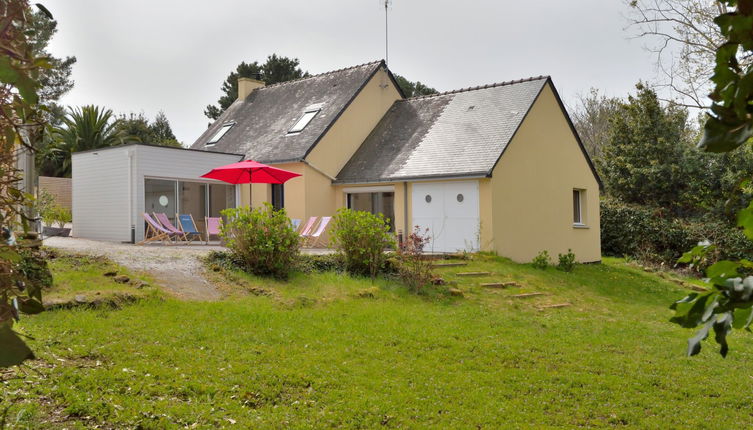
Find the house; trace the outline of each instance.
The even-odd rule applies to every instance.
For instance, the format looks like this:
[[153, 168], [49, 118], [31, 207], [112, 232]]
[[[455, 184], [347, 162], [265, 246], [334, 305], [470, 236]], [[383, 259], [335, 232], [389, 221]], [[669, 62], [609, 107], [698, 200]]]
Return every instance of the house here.
[[[284, 185], [248, 184], [237, 186], [235, 204], [257, 206], [265, 202], [286, 210], [291, 218], [332, 215], [339, 207], [382, 213], [390, 219], [395, 233], [403, 238], [417, 226], [428, 230], [431, 240], [426, 250], [440, 252], [488, 250], [524, 263], [544, 249], [553, 255], [572, 249], [580, 262], [600, 261], [599, 199], [600, 181], [550, 78], [538, 77], [406, 99], [383, 61], [379, 61], [268, 86], [253, 79], [239, 78], [239, 98], [191, 145], [192, 153], [251, 159], [302, 174]], [[191, 179], [197, 181], [199, 169], [191, 172]], [[76, 198], [74, 190], [74, 225], [76, 221]], [[134, 204], [140, 204], [141, 196], [135, 196]], [[132, 186], [140, 186], [138, 176]], [[77, 174], [74, 156], [74, 182]]]
[[193, 213], [198, 222], [203, 222], [205, 216], [220, 216], [220, 210], [237, 205], [237, 187], [221, 182], [199, 177], [214, 167], [239, 161], [243, 157], [238, 154], [229, 154], [141, 144], [129, 144], [113, 147], [79, 152], [72, 155], [72, 168], [73, 236], [98, 240], [125, 242], [137, 242], [142, 240], [144, 235], [144, 221], [141, 214], [145, 212], [167, 212], [174, 223], [176, 213]]

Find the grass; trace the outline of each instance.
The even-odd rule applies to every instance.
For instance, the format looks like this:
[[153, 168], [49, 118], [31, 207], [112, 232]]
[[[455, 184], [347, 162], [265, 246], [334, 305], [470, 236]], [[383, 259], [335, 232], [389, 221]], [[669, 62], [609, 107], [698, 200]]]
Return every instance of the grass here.
[[[297, 275], [287, 282], [270, 281], [238, 273], [228, 273], [224, 288], [235, 286], [237, 293], [223, 302], [206, 303], [148, 299], [117, 310], [65, 310], [48, 312], [22, 320], [19, 329], [36, 339], [30, 343], [41, 359], [1, 375], [0, 405], [9, 405], [8, 421], [19, 428], [71, 427], [210, 428], [234, 425], [239, 428], [406, 427], [466, 428], [573, 427], [577, 426], [659, 428], [743, 428], [751, 426], [749, 375], [752, 346], [745, 334], [734, 333], [731, 356], [723, 360], [707, 342], [700, 357], [685, 358], [685, 340], [691, 333], [668, 323], [668, 304], [686, 293], [673, 282], [610, 258], [600, 265], [577, 266], [573, 273], [538, 269], [489, 256], [480, 256], [464, 267], [438, 269], [446, 280], [465, 292], [465, 298], [413, 296], [392, 281], [356, 279], [332, 273]], [[493, 291], [478, 285], [490, 280], [516, 280], [522, 288]], [[492, 277], [458, 278], [458, 271], [492, 271]], [[519, 292], [543, 292], [547, 295], [526, 299], [510, 298]], [[539, 311], [540, 304], [571, 303], [570, 307]], [[358, 295], [365, 290], [376, 291], [371, 298]]]
[[[52, 288], [44, 293], [44, 300], [48, 302], [63, 303], [75, 301], [76, 296], [85, 296], [88, 301], [97, 300], [106, 302], [132, 298], [141, 298], [152, 295], [157, 291], [149, 286], [152, 281], [147, 275], [134, 273], [101, 256], [90, 256], [56, 251], [48, 262], [49, 269], [54, 275]], [[106, 274], [127, 275], [132, 282], [120, 283], [115, 281], [115, 276], [106, 276]]]

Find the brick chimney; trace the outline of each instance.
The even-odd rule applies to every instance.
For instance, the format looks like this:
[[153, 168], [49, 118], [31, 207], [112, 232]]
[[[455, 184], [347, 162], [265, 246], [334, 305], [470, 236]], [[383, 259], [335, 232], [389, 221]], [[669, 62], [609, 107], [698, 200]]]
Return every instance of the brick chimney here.
[[254, 90], [265, 86], [264, 82], [256, 79], [244, 77], [238, 77], [238, 99], [244, 99]]

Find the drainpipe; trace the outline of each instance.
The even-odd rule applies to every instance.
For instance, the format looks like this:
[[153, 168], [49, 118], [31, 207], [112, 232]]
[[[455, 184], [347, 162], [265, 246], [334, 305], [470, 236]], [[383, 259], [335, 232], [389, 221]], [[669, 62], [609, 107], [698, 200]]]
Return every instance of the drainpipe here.
[[130, 234], [131, 236], [130, 243], [135, 244], [135, 226], [133, 210], [133, 202], [134, 198], [133, 193], [133, 164], [134, 150], [132, 149], [127, 150], [128, 160], [128, 216], [130, 227]]
[[403, 182], [404, 207], [404, 237], [407, 238], [411, 234], [412, 230], [412, 226], [410, 226], [408, 220], [408, 186], [407, 182]]

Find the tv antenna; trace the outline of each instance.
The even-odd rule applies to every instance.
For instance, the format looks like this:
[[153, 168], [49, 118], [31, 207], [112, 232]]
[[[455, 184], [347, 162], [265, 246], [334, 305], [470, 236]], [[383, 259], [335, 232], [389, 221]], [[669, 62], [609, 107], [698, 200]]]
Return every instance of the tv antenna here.
[[388, 64], [388, 9], [392, 2], [392, 0], [384, 0], [385, 20], [385, 64]]

